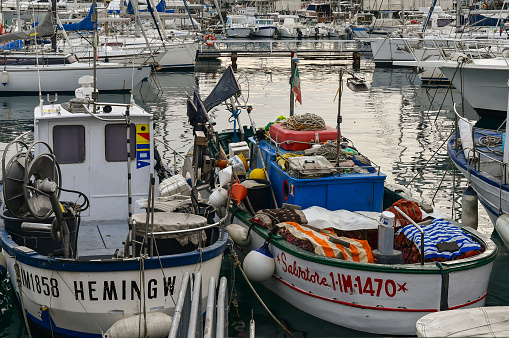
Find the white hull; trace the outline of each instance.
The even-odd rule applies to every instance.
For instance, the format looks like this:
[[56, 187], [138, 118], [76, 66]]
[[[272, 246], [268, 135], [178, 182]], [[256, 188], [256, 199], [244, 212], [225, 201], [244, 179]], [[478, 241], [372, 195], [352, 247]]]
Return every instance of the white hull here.
[[[415, 335], [415, 322], [426, 314], [441, 310], [442, 277], [436, 263], [427, 263], [423, 268], [418, 264], [389, 266], [357, 263], [333, 264], [321, 264], [301, 257], [305, 251], [297, 249], [298, 256], [292, 254], [290, 250], [283, 250], [272, 243], [269, 248], [276, 262], [276, 269], [272, 277], [263, 284], [277, 295], [298, 308], [314, 316], [335, 324], [361, 331], [387, 335]], [[477, 307], [484, 305], [490, 275], [494, 257], [487, 264], [475, 267], [475, 261], [486, 258], [496, 252], [496, 245], [488, 239], [489, 247], [484, 253], [464, 260], [462, 264], [455, 261], [442, 263], [444, 270], [451, 268], [455, 265], [472, 264], [471, 268], [453, 271], [448, 274], [449, 280], [447, 301], [449, 309]], [[263, 245], [264, 239], [255, 231], [251, 231], [251, 244], [243, 249], [246, 253]]]
[[499, 60], [493, 59], [491, 60], [474, 60], [474, 64], [465, 64], [461, 67], [461, 71], [457, 71], [455, 75], [454, 74], [457, 67], [457, 62], [447, 62], [440, 67], [441, 71], [450, 79], [455, 87], [462, 92], [465, 98], [474, 109], [478, 109], [501, 112], [506, 112], [508, 99], [507, 81], [509, 78], [509, 67], [507, 67], [505, 60]]
[[228, 37], [239, 38], [244, 38], [249, 37], [249, 36], [251, 33], [251, 28], [247, 27], [241, 27], [239, 28], [227, 28], [226, 31]]
[[[7, 66], [8, 78], [8, 82], [4, 85], [0, 85], [0, 92], [39, 92], [39, 86], [38, 79], [40, 75], [40, 87], [43, 92], [73, 92], [79, 87], [78, 80], [81, 76], [88, 75], [93, 76], [93, 66], [84, 63], [61, 66], [40, 66], [39, 70], [34, 66], [28, 66], [23, 68], [18, 66], [11, 67]], [[97, 68], [97, 86], [99, 91], [129, 91], [150, 74], [150, 66], [143, 66], [127, 67], [124, 65], [113, 66], [101, 66]]]
[[276, 28], [274, 27], [258, 27], [260, 28], [255, 28], [253, 29], [252, 34], [253, 36], [262, 37], [273, 37], [276, 31]]
[[198, 42], [187, 42], [183, 43], [178, 43], [167, 45], [165, 45], [165, 49], [159, 49], [159, 52], [163, 54], [162, 58], [159, 61], [159, 65], [166, 69], [177, 68], [191, 68], [195, 66], [196, 62], [198, 46]]
[[[50, 329], [50, 321], [55, 332], [63, 332], [62, 330], [81, 333], [85, 336], [99, 336], [120, 319], [138, 314], [144, 305], [137, 296], [145, 294], [147, 312], [159, 311], [172, 316], [182, 280], [185, 271], [194, 271], [194, 265], [171, 267], [162, 269], [155, 265], [150, 269], [145, 268], [145, 286], [140, 283], [140, 270], [118, 271], [56, 271], [49, 268], [41, 268], [18, 262], [21, 274], [24, 306], [29, 318], [41, 326]], [[222, 254], [210, 260], [200, 264], [199, 270], [202, 274], [203, 281], [208, 281], [213, 275], [218, 281]], [[16, 260], [4, 251], [8, 266], [9, 275], [15, 292], [19, 296], [19, 292], [14, 265]], [[206, 306], [208, 288], [202, 288], [203, 298], [202, 305]], [[40, 311], [44, 306], [50, 307], [48, 311]], [[139, 260], [132, 260], [133, 264], [139, 266]], [[117, 267], [123, 263], [115, 262]], [[95, 265], [92, 261], [87, 265]], [[157, 257], [151, 259], [157, 262]], [[147, 259], [144, 264], [149, 264]], [[203, 306], [202, 312], [206, 311]]]

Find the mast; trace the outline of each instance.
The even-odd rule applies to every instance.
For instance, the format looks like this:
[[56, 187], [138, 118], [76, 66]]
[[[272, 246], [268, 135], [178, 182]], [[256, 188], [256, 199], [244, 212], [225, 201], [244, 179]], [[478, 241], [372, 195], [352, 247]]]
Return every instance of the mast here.
[[[58, 0], [52, 0], [51, 3], [52, 19], [52, 23], [56, 28], [57, 22], [57, 10], [56, 1]], [[51, 47], [53, 52], [56, 52], [57, 50], [56, 42], [57, 34], [56, 35], [57, 30], [55, 28], [54, 32], [54, 33], [51, 37]]]
[[297, 62], [296, 60], [295, 53], [291, 51], [291, 68], [290, 87], [290, 116], [294, 116], [295, 99], [293, 91], [293, 82], [295, 74], [296, 66]]
[[97, 110], [96, 103], [98, 98], [97, 85], [97, 75], [96, 71], [97, 63], [97, 48], [98, 40], [97, 42], [98, 37], [97, 30], [97, 17], [96, 0], [93, 0], [92, 5], [92, 17], [91, 17], [93, 24], [93, 83], [93, 87], [92, 98], [94, 102], [93, 107], [93, 113], [96, 114]]

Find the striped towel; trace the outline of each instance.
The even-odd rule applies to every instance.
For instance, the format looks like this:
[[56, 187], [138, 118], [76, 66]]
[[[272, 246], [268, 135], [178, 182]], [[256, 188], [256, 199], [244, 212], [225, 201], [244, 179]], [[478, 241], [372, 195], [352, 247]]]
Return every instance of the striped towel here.
[[[354, 239], [345, 237], [338, 237], [332, 228], [328, 228], [322, 229], [318, 232], [307, 227], [294, 222], [283, 222], [276, 225], [281, 228], [285, 228], [294, 236], [302, 240], [307, 240], [313, 245], [315, 253], [319, 255], [333, 258], [337, 258], [356, 262], [369, 263], [374, 263], [373, 255], [370, 247], [367, 241]], [[332, 237], [341, 240], [345, 245], [334, 243], [329, 240]]]
[[[440, 258], [451, 259], [464, 253], [477, 250], [481, 251], [482, 249], [480, 245], [472, 240], [471, 236], [467, 235], [458, 227], [442, 219], [435, 219], [431, 224], [427, 225], [421, 226], [424, 232], [424, 253], [425, 259]], [[407, 225], [396, 232], [396, 236], [402, 233], [406, 236], [408, 240], [412, 241], [416, 246], [420, 253], [421, 247], [421, 234], [419, 230], [412, 225]], [[453, 242], [455, 241], [460, 249], [454, 252], [446, 251], [438, 252], [437, 243]]]

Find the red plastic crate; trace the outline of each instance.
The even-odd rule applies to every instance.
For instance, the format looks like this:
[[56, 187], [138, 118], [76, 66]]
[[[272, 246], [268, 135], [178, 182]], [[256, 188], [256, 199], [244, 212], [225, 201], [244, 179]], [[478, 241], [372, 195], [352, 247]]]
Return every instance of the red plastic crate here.
[[[305, 131], [298, 131], [284, 128], [282, 123], [276, 123], [271, 125], [269, 131], [270, 137], [278, 143], [288, 141], [315, 142], [318, 133], [318, 139], [319, 143], [337, 139], [337, 130], [327, 125], [325, 130]], [[281, 148], [288, 151], [295, 151], [309, 149], [311, 145], [303, 143], [288, 142], [281, 144]]]

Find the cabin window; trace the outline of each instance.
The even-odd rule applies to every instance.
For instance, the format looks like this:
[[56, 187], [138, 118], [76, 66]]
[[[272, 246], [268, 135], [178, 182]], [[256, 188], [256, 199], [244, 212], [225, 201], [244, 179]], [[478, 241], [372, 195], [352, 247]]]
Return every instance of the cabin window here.
[[[105, 151], [106, 161], [110, 162], [114, 162], [127, 161], [127, 137], [126, 130], [127, 126], [124, 124], [109, 124], [105, 126]], [[131, 160], [136, 160], [136, 125], [131, 123], [130, 132], [130, 154]]]
[[58, 125], [53, 127], [53, 148], [57, 161], [61, 164], [83, 163], [85, 160], [85, 127], [82, 125]]

